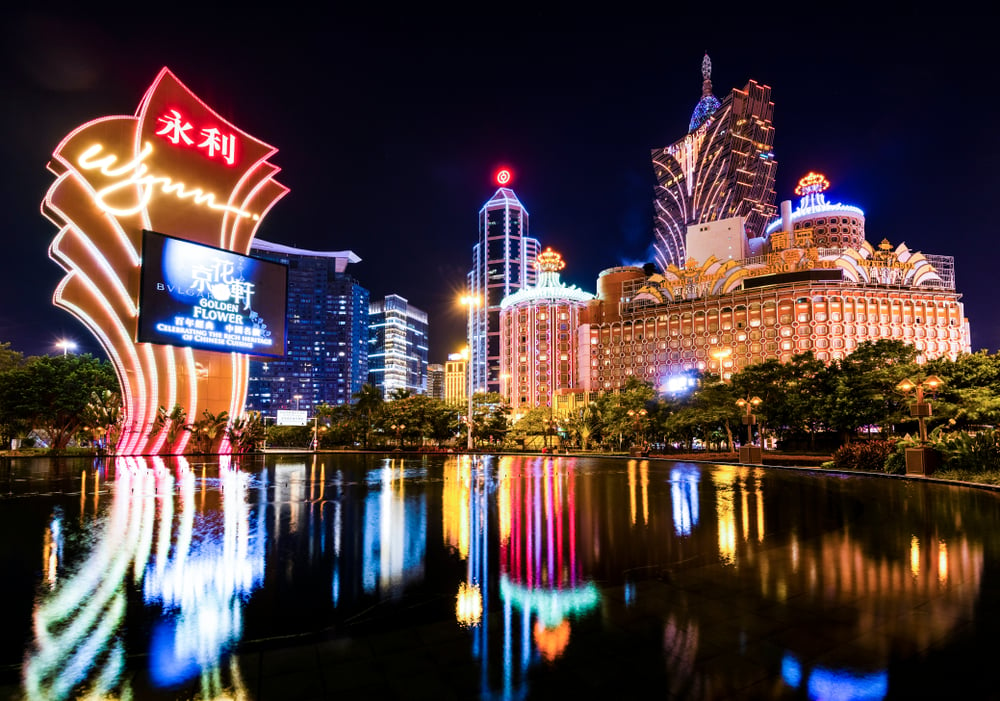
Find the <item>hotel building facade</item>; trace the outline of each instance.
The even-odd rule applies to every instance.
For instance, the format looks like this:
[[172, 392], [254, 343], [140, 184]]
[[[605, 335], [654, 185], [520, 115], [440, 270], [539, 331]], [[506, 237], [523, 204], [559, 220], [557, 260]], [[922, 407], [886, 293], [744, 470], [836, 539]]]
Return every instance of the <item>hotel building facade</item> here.
[[286, 321], [286, 354], [284, 358], [251, 359], [246, 407], [271, 417], [277, 409], [301, 409], [311, 412], [319, 404], [349, 404], [367, 379], [369, 291], [346, 271], [348, 264], [358, 263], [361, 259], [351, 251], [314, 251], [295, 248], [255, 239], [251, 249], [252, 255], [288, 265], [289, 270]]
[[391, 294], [382, 299], [370, 302], [368, 323], [369, 335], [368, 362], [370, 383], [382, 390], [384, 398], [388, 400], [393, 390], [408, 390], [414, 394], [424, 394], [427, 389], [428, 359], [428, 318], [426, 313], [410, 304], [407, 299], [395, 294]]

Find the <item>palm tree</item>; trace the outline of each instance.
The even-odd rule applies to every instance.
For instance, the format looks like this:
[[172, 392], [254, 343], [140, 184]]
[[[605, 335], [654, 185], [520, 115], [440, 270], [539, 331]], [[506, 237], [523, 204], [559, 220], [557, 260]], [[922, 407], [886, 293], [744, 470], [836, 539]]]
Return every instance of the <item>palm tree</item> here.
[[365, 426], [363, 446], [366, 450], [369, 446], [369, 441], [374, 419], [381, 410], [384, 404], [384, 399], [381, 390], [374, 385], [367, 383], [357, 392], [351, 396], [355, 400], [354, 409], [365, 419]]

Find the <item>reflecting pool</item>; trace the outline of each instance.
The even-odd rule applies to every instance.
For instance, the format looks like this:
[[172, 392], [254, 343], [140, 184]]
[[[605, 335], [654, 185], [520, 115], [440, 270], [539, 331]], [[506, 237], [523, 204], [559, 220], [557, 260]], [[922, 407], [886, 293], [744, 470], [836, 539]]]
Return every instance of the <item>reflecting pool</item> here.
[[779, 699], [996, 698], [992, 653], [1000, 621], [1000, 493], [921, 481], [791, 470], [606, 458], [301, 454], [199, 462], [182, 458], [14, 459], [0, 463], [0, 562], [5, 609], [0, 637], [0, 698], [227, 699], [397, 698], [775, 698]]

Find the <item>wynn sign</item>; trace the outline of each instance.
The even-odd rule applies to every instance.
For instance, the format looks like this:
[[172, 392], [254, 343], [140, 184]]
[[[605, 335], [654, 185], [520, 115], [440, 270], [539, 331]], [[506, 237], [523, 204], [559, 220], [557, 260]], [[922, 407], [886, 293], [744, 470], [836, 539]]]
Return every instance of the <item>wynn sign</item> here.
[[53, 295], [55, 304], [71, 312], [93, 332], [113, 362], [122, 387], [125, 424], [117, 443], [117, 453], [128, 455], [183, 451], [183, 444], [166, 446], [167, 426], [152, 432], [158, 407], [182, 406], [193, 420], [204, 413], [242, 415], [247, 387], [248, 353], [279, 356], [284, 354], [284, 303], [287, 270], [246, 255], [261, 219], [288, 190], [273, 179], [278, 169], [267, 161], [277, 150], [247, 134], [210, 109], [165, 68], [143, 97], [135, 116], [100, 117], [77, 128], [59, 144], [48, 167], [57, 177], [43, 201], [42, 212], [60, 229], [50, 247], [50, 255], [67, 273]]

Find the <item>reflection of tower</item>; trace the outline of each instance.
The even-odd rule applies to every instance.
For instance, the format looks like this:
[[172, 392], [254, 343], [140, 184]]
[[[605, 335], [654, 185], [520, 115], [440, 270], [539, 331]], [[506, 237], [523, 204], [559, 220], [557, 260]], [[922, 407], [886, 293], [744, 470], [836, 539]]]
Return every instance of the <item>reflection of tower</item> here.
[[480, 209], [478, 239], [473, 249], [473, 267], [468, 276], [469, 293], [482, 302], [473, 312], [469, 335], [471, 339], [472, 387], [474, 392], [501, 391], [500, 372], [500, 335], [499, 316], [501, 299], [534, 283], [536, 278], [534, 263], [539, 247], [538, 240], [528, 237], [528, 214], [511, 188], [501, 187]]
[[656, 262], [663, 271], [671, 264], [683, 268], [687, 259], [687, 235], [689, 226], [737, 217], [743, 217], [747, 239], [760, 237], [765, 226], [776, 214], [774, 183], [776, 164], [771, 151], [774, 133], [772, 122], [773, 105], [770, 101], [770, 88], [750, 80], [743, 89], [734, 89], [721, 102], [712, 94], [711, 63], [706, 53], [702, 66], [703, 83], [702, 96], [692, 115], [687, 135], [669, 146], [652, 150], [652, 159], [657, 180], [654, 199], [654, 215]]
[[[501, 621], [501, 662], [502, 698], [520, 698], [527, 694], [527, 671], [541, 657], [551, 660], [560, 655], [570, 639], [570, 617], [592, 610], [600, 601], [596, 586], [585, 579], [576, 550], [576, 517], [572, 465], [563, 460], [531, 460], [507, 457], [500, 459], [491, 478], [492, 457], [458, 458], [445, 467], [444, 506], [444, 537], [467, 561], [467, 579], [460, 584], [456, 606], [457, 619], [472, 630], [474, 655], [480, 660], [482, 697], [492, 697], [490, 685], [497, 675], [490, 673], [489, 625]], [[503, 612], [491, 612], [488, 585], [491, 580], [489, 546], [498, 540], [500, 551], [500, 596]], [[495, 498], [497, 511], [496, 537], [491, 536], [489, 504]]]
[[400, 596], [405, 585], [423, 579], [426, 548], [427, 514], [426, 497], [422, 494], [415, 496], [406, 494], [402, 461], [386, 459], [381, 470], [380, 489], [371, 491], [366, 499], [362, 560], [363, 589], [367, 593], [377, 593], [386, 598]]

